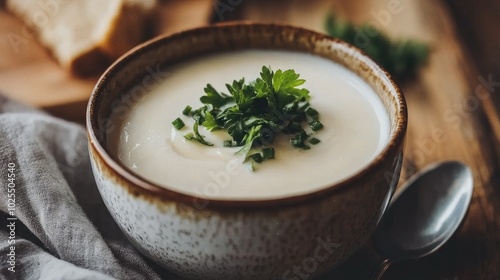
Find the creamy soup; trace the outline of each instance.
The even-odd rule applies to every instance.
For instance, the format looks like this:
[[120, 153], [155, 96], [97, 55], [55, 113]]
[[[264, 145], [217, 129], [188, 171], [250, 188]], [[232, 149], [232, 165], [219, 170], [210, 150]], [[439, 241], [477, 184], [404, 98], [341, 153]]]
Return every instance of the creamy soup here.
[[[120, 127], [109, 133], [108, 144], [115, 156], [130, 170], [152, 182], [178, 192], [210, 198], [248, 200], [277, 198], [298, 195], [321, 189], [347, 178], [363, 168], [385, 147], [389, 137], [389, 121], [387, 113], [380, 99], [366, 82], [344, 67], [326, 59], [308, 54], [282, 51], [249, 50], [206, 56], [182, 63], [164, 71], [164, 80], [150, 78], [149, 84], [159, 81], [147, 94], [132, 96], [133, 104], [126, 109], [116, 110], [110, 119]], [[204, 93], [203, 89], [208, 82], [220, 91], [228, 93], [224, 85], [242, 77], [251, 82], [257, 78], [263, 65], [269, 66], [274, 70], [294, 69], [307, 82], [302, 86], [310, 91], [312, 106], [319, 112], [324, 128], [314, 135], [322, 141], [308, 150], [294, 149], [286, 136], [275, 139], [275, 159], [258, 164], [255, 171], [251, 171], [235, 153], [240, 148], [227, 148], [222, 146], [222, 141], [230, 138], [222, 131], [211, 133], [200, 126], [200, 132], [215, 146], [211, 147], [184, 139], [183, 135], [191, 131], [193, 121], [181, 113], [187, 104], [196, 109], [202, 105], [199, 99]], [[187, 125], [179, 131], [173, 127], [172, 121], [180, 116]]]

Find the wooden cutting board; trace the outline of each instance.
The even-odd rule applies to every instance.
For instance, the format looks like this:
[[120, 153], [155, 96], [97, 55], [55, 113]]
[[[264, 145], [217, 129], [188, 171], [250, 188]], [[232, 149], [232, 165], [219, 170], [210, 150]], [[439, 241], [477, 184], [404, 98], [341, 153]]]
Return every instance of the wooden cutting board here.
[[[12, 98], [36, 107], [42, 108], [57, 116], [83, 123], [86, 103], [94, 85], [98, 77], [83, 79], [72, 75], [60, 67], [50, 55], [26, 29], [24, 23], [4, 10], [0, 10], [0, 92]], [[170, 0], [161, 2], [158, 9], [159, 18], [156, 29], [158, 34], [169, 34], [186, 29], [203, 25], [207, 23], [211, 14], [212, 8], [211, 0]]]

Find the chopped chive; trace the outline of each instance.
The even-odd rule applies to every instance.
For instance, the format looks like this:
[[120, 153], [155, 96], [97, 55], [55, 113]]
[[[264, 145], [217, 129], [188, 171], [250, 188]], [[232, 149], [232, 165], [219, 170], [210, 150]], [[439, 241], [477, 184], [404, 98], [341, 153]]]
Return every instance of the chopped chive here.
[[290, 141], [293, 146], [297, 148], [302, 148], [305, 144], [304, 140], [299, 138], [292, 138]]
[[311, 138], [309, 142], [313, 145], [315, 145], [321, 142], [318, 138], [312, 137], [314, 138]]
[[299, 138], [302, 142], [306, 142], [304, 141], [310, 136], [303, 130], [298, 134], [297, 133], [298, 140]]
[[292, 138], [290, 141], [293, 146], [295, 147], [299, 147], [305, 144], [304, 143], [304, 142], [298, 139]]
[[183, 136], [186, 140], [196, 140], [196, 138], [194, 134], [195, 133], [190, 132], [186, 134]]
[[180, 118], [176, 118], [178, 119], [175, 119], [172, 123], [174, 127], [178, 130], [182, 129], [185, 125], [185, 124]]
[[250, 154], [251, 159], [256, 162], [259, 163], [260, 163], [264, 160], [261, 154], [260, 153], [256, 153], [251, 155]]
[[187, 105], [183, 111], [182, 110], [182, 114], [187, 115], [185, 116], [189, 116], [190, 112], [191, 114], [192, 107], [188, 105]]
[[317, 131], [322, 129], [324, 127], [322, 123], [318, 120], [314, 120], [308, 124], [310, 125], [310, 126], [313, 131]]
[[308, 107], [305, 112], [306, 112], [307, 115], [313, 118], [317, 117], [319, 115], [318, 111], [317, 111], [313, 108], [312, 107]]
[[268, 148], [266, 148], [262, 150], [263, 155], [263, 159], [265, 160], [270, 159], [274, 159], [275, 155], [275, 151], [274, 148], [270, 147]]
[[297, 133], [301, 131], [302, 131], [302, 127], [300, 123], [301, 122], [290, 122], [286, 128], [282, 131], [286, 134], [290, 134]]
[[303, 129], [302, 131], [290, 139], [290, 143], [296, 148], [300, 148], [306, 150], [311, 148], [305, 144], [305, 142], [309, 136]]

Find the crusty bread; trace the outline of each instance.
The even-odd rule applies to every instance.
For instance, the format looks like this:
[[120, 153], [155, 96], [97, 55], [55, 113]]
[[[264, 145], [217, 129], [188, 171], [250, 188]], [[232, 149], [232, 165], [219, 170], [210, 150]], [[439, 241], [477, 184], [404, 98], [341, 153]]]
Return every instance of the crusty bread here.
[[154, 7], [156, 0], [139, 1], [133, 0], [52, 0], [45, 1], [33, 0], [7, 0], [6, 5], [8, 10], [21, 18], [28, 26], [34, 30], [40, 42], [50, 50], [59, 63], [74, 73], [85, 76], [96, 74], [112, 61], [145, 39], [146, 14]]

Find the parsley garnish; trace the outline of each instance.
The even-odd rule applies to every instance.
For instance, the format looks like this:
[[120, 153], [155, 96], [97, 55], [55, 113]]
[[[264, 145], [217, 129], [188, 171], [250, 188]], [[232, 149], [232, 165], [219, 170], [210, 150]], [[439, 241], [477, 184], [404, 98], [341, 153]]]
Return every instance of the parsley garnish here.
[[203, 136], [199, 133], [198, 128], [199, 126], [197, 122], [193, 124], [193, 132], [187, 133], [188, 134], [184, 135], [184, 138], [188, 140], [200, 142], [198, 143], [209, 146], [213, 146], [214, 145], [210, 143], [205, 141]]
[[[275, 157], [275, 150], [271, 147], [276, 135], [281, 134], [291, 135], [290, 142], [293, 147], [304, 149], [311, 148], [305, 142], [311, 135], [307, 133], [304, 127], [310, 126], [313, 132], [322, 129], [323, 125], [319, 120], [319, 114], [309, 103], [310, 97], [308, 89], [298, 88], [306, 82], [292, 69], [284, 71], [280, 70], [273, 72], [269, 67], [263, 66], [259, 78], [252, 82], [246, 84], [244, 79], [235, 80], [230, 84], [225, 84], [229, 94], [221, 93], [208, 83], [204, 90], [205, 94], [200, 99], [204, 106], [194, 110], [189, 105], [181, 112], [185, 115], [190, 116], [195, 120], [193, 131], [183, 136], [187, 139], [210, 146], [214, 144], [206, 142], [197, 129], [200, 125], [211, 131], [225, 129], [231, 138], [223, 142], [223, 147], [241, 147], [237, 154], [243, 154], [246, 160], [258, 163]], [[315, 144], [319, 143], [318, 139], [312, 138], [310, 143]]]
[[363, 50], [374, 60], [389, 72], [398, 81], [403, 82], [414, 77], [419, 67], [426, 63], [429, 52], [429, 47], [425, 44], [412, 40], [406, 40], [392, 41], [380, 31], [368, 24], [357, 26], [351, 23], [338, 20], [333, 15], [329, 15], [326, 20], [325, 25], [327, 33], [331, 36], [338, 38], [351, 44]]

